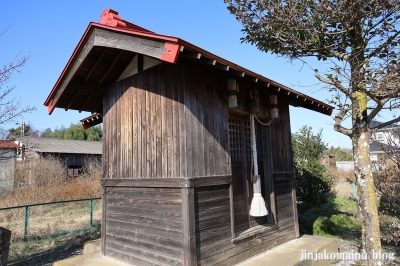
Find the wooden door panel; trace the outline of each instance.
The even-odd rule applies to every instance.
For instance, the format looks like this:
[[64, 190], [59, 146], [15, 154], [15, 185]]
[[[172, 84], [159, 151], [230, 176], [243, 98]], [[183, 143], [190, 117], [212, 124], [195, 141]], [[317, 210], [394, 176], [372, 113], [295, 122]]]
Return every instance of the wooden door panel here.
[[[253, 226], [267, 223], [267, 217], [249, 217], [249, 211], [253, 194], [253, 185], [251, 181], [251, 177], [253, 174], [252, 155], [250, 122], [248, 117], [230, 117], [229, 122], [230, 151], [232, 166], [232, 181], [233, 191], [234, 213], [234, 223], [236, 232], [245, 230]], [[255, 134], [256, 132], [256, 140], [258, 168], [258, 172], [262, 179], [262, 184], [264, 181], [264, 174], [262, 152], [261, 137], [259, 124], [256, 123]], [[265, 190], [262, 186], [262, 193], [265, 197]]]

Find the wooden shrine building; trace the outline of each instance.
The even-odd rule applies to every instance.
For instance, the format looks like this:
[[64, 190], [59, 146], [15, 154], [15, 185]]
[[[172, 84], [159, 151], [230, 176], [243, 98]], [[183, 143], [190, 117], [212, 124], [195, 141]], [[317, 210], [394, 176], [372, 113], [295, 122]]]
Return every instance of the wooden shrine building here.
[[[135, 265], [231, 265], [299, 236], [297, 219], [289, 111], [289, 105], [302, 107], [328, 115], [333, 111], [331, 106], [248, 70], [176, 37], [157, 34], [121, 19], [115, 11], [108, 9], [103, 12], [100, 23], [90, 23], [51, 92], [45, 102], [50, 114], [57, 108], [93, 112], [92, 116], [81, 121], [85, 127], [103, 122], [103, 195], [102, 254]], [[269, 213], [266, 217], [254, 218], [248, 214], [252, 195], [252, 175], [249, 110], [250, 102], [257, 106], [256, 118], [255, 127], [257, 156], [262, 196], [267, 204]], [[271, 112], [276, 117], [272, 121]]]

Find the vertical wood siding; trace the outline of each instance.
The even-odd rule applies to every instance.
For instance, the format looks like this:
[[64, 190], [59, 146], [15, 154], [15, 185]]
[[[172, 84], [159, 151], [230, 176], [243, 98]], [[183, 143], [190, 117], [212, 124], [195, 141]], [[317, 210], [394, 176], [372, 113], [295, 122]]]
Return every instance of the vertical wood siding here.
[[[184, 120], [183, 87], [182, 69], [178, 66], [172, 67], [162, 65], [142, 72], [117, 83], [110, 88], [108, 94], [104, 99], [103, 107], [104, 111], [103, 125], [104, 129], [104, 169], [105, 173], [104, 178], [165, 178], [186, 177], [185, 163], [179, 160], [186, 148], [186, 143], [181, 139], [185, 135]], [[178, 123], [183, 119], [183, 124]]]
[[224, 97], [224, 91], [226, 87], [227, 77], [218, 72], [209, 69], [203, 66], [190, 64], [189, 62], [184, 62], [185, 70], [185, 89], [184, 100], [186, 108], [185, 116], [186, 126], [186, 145], [187, 151], [186, 155], [187, 173], [188, 177], [214, 176], [231, 174], [231, 170], [228, 141], [228, 122], [229, 116], [228, 112], [227, 101]]
[[181, 65], [162, 64], [144, 71], [117, 83], [110, 88], [103, 105], [104, 113], [103, 119], [104, 135], [104, 178], [175, 178], [196, 177], [230, 175], [231, 171], [228, 143], [228, 111], [221, 87], [225, 86], [226, 78], [218, 75], [204, 67], [196, 67], [182, 63]]
[[289, 104], [283, 99], [278, 97], [279, 118], [275, 119], [271, 125], [268, 132], [272, 165], [272, 170], [271, 168], [273, 183], [274, 193], [276, 205], [275, 208], [278, 225], [294, 224], [297, 228], [297, 215], [295, 194], [293, 160], [291, 140], [290, 120], [289, 113]]

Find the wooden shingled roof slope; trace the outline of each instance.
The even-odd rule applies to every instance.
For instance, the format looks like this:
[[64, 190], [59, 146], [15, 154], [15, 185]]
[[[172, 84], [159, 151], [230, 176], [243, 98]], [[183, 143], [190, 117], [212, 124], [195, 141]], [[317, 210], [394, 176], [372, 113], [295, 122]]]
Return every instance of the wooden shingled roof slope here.
[[102, 142], [100, 141], [71, 140], [51, 138], [46, 138], [24, 137], [18, 137], [16, 140], [20, 142], [27, 147], [31, 148], [34, 151], [40, 153], [62, 153], [77, 154], [102, 155]]
[[118, 16], [118, 12], [107, 8], [102, 14], [100, 23], [91, 22], [87, 28], [52, 90], [43, 104], [48, 107], [49, 115], [57, 108], [70, 109], [102, 114], [102, 100], [107, 91], [108, 86], [116, 82], [128, 66], [137, 55], [142, 55], [168, 63], [175, 64], [180, 56], [219, 70], [226, 71], [238, 77], [261, 85], [264, 89], [288, 98], [290, 105], [302, 107], [328, 115], [332, 114], [333, 107], [320, 101], [233, 63], [179, 38], [155, 33], [123, 20]]

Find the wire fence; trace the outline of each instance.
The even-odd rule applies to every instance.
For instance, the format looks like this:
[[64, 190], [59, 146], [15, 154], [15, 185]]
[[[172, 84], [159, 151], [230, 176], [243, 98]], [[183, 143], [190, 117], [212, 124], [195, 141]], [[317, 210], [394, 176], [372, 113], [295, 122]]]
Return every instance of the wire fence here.
[[92, 199], [73, 200], [38, 204], [34, 204], [5, 208], [0, 208], [0, 226], [12, 231], [11, 238], [11, 243], [21, 241], [36, 240], [46, 238], [87, 231], [96, 228], [100, 227], [102, 213], [101, 198], [90, 198]]
[[355, 182], [349, 181], [335, 181], [332, 190], [334, 191], [336, 198], [342, 198], [346, 199], [357, 200], [358, 199], [357, 192], [357, 186]]

